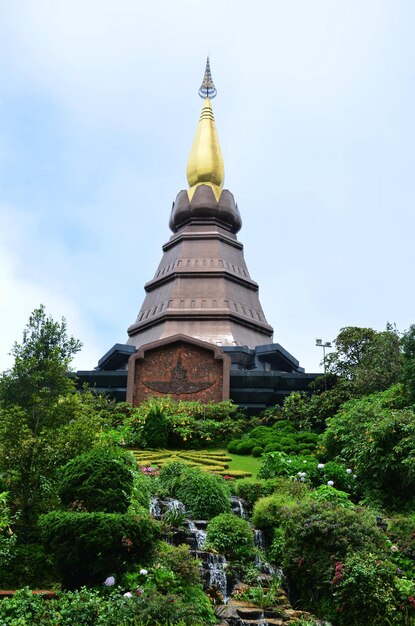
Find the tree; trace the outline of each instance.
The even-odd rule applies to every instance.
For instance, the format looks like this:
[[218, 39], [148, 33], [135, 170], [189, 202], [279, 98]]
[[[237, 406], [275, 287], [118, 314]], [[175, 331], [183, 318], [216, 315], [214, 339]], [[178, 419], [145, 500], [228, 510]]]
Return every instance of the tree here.
[[393, 325], [387, 324], [386, 331], [378, 332], [370, 328], [348, 327], [341, 329], [334, 342], [337, 349], [326, 357], [326, 365], [327, 371], [340, 377], [343, 385], [349, 388], [351, 395], [359, 396], [384, 390], [399, 381], [401, 370], [401, 360], [399, 335]]
[[28, 324], [23, 333], [23, 339], [21, 344], [15, 343], [11, 352], [15, 359], [13, 367], [10, 371], [3, 374], [0, 384], [0, 401], [3, 408], [18, 406], [25, 412], [28, 425], [34, 436], [50, 417], [50, 408], [55, 402], [58, 397], [66, 394], [74, 389], [74, 383], [67, 375], [72, 357], [80, 350], [82, 345], [78, 340], [68, 336], [66, 322], [64, 317], [60, 323], [55, 321], [45, 313], [45, 307], [42, 305], [30, 315]]
[[21, 344], [15, 343], [12, 351], [15, 361], [11, 370], [3, 374], [0, 380], [0, 470], [5, 476], [5, 480], [10, 491], [10, 502], [14, 509], [20, 511], [22, 521], [26, 524], [36, 519], [37, 515], [55, 496], [55, 477], [57, 468], [74, 456], [87, 450], [97, 442], [96, 432], [100, 427], [100, 421], [94, 410], [91, 394], [80, 394], [75, 392], [74, 383], [67, 375], [72, 356], [81, 348], [80, 342], [68, 335], [65, 319], [58, 323], [45, 314], [45, 307], [41, 306], [31, 314]]
[[415, 403], [415, 324], [412, 324], [408, 330], [402, 335], [401, 344], [403, 355], [402, 380], [404, 384], [405, 394], [410, 403]]

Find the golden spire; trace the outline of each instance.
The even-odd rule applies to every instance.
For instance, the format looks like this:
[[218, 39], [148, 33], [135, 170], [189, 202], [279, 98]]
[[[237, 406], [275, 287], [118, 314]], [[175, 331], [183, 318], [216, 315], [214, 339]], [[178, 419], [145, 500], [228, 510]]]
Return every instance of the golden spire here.
[[216, 97], [216, 89], [213, 82], [210, 70], [209, 57], [208, 57], [203, 81], [198, 93], [204, 100], [202, 111], [189, 157], [187, 167], [187, 177], [189, 185], [188, 195], [191, 200], [196, 189], [199, 185], [207, 185], [211, 187], [215, 196], [217, 201], [219, 201], [224, 181], [224, 165], [211, 104], [211, 98]]

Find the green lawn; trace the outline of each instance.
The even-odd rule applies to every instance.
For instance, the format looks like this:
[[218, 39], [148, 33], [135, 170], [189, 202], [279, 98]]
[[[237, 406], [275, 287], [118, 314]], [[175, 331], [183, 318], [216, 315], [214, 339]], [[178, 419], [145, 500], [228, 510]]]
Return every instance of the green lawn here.
[[132, 451], [136, 458], [138, 465], [142, 465], [161, 466], [172, 461], [178, 461], [191, 466], [198, 466], [204, 470], [223, 475], [232, 475], [236, 478], [251, 475], [256, 478], [260, 464], [260, 460], [249, 455], [241, 455], [231, 454], [222, 449], [207, 449], [194, 451], [188, 450], [142, 450], [134, 449]]
[[239, 470], [246, 471], [252, 473], [252, 477], [256, 477], [260, 467], [260, 459], [254, 457], [250, 455], [241, 455], [233, 454], [226, 452], [227, 456], [231, 458], [232, 460], [229, 465], [229, 468], [233, 470]]

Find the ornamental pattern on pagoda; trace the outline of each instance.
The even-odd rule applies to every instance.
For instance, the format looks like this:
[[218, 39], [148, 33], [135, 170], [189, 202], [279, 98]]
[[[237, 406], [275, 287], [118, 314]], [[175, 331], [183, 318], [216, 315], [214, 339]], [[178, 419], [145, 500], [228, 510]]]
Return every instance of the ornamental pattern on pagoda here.
[[194, 298], [192, 299], [187, 298], [185, 299], [176, 298], [172, 299], [168, 299], [140, 313], [137, 322], [145, 321], [147, 319], [161, 313], [167, 309], [181, 309], [185, 310], [194, 309], [205, 309], [209, 310], [222, 309], [226, 309], [244, 316], [250, 319], [252, 319], [267, 323], [264, 317], [259, 311], [253, 309], [247, 308], [245, 304], [227, 299]]
[[204, 258], [191, 258], [187, 259], [180, 259], [166, 266], [159, 268], [154, 278], [159, 278], [166, 275], [170, 272], [179, 268], [184, 272], [189, 270], [193, 271], [196, 269], [224, 269], [238, 276], [248, 279], [250, 278], [249, 274], [245, 268], [237, 266], [235, 264], [219, 259], [212, 258], [208, 259]]

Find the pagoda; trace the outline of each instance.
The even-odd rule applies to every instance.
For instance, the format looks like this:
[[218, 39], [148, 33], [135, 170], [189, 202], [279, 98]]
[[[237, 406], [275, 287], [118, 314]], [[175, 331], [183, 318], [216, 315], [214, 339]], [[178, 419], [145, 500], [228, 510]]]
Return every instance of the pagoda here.
[[258, 297], [258, 284], [251, 279], [244, 259], [243, 246], [236, 235], [243, 225], [232, 192], [224, 188], [224, 164], [211, 103], [216, 94], [208, 58], [204, 78], [198, 93], [204, 100], [201, 114], [187, 166], [188, 190], [179, 191], [172, 208], [169, 226], [173, 233], [170, 239], [163, 247], [163, 256], [152, 280], [145, 285], [146, 296], [135, 321], [128, 329], [128, 344], [136, 347], [180, 333], [219, 346], [243, 346], [254, 349], [256, 345], [272, 343], [273, 329], [267, 322]]
[[145, 286], [145, 298], [135, 321], [129, 326], [127, 343], [117, 343], [103, 355], [95, 370], [76, 372], [79, 385], [87, 384], [120, 400], [126, 400], [136, 406], [151, 395], [170, 395], [177, 399], [211, 402], [229, 398], [252, 413], [280, 402], [292, 391], [305, 391], [317, 374], [306, 374], [294, 357], [278, 343], [273, 343], [273, 329], [267, 322], [259, 300], [257, 283], [251, 279], [244, 257], [242, 244], [237, 237], [242, 225], [240, 213], [231, 192], [224, 188], [224, 164], [212, 108], [212, 99], [217, 95], [208, 60], [199, 94], [203, 99], [203, 106], [187, 165], [188, 189], [179, 192], [173, 205], [169, 223], [172, 235], [163, 248], [163, 256], [153, 278]]

